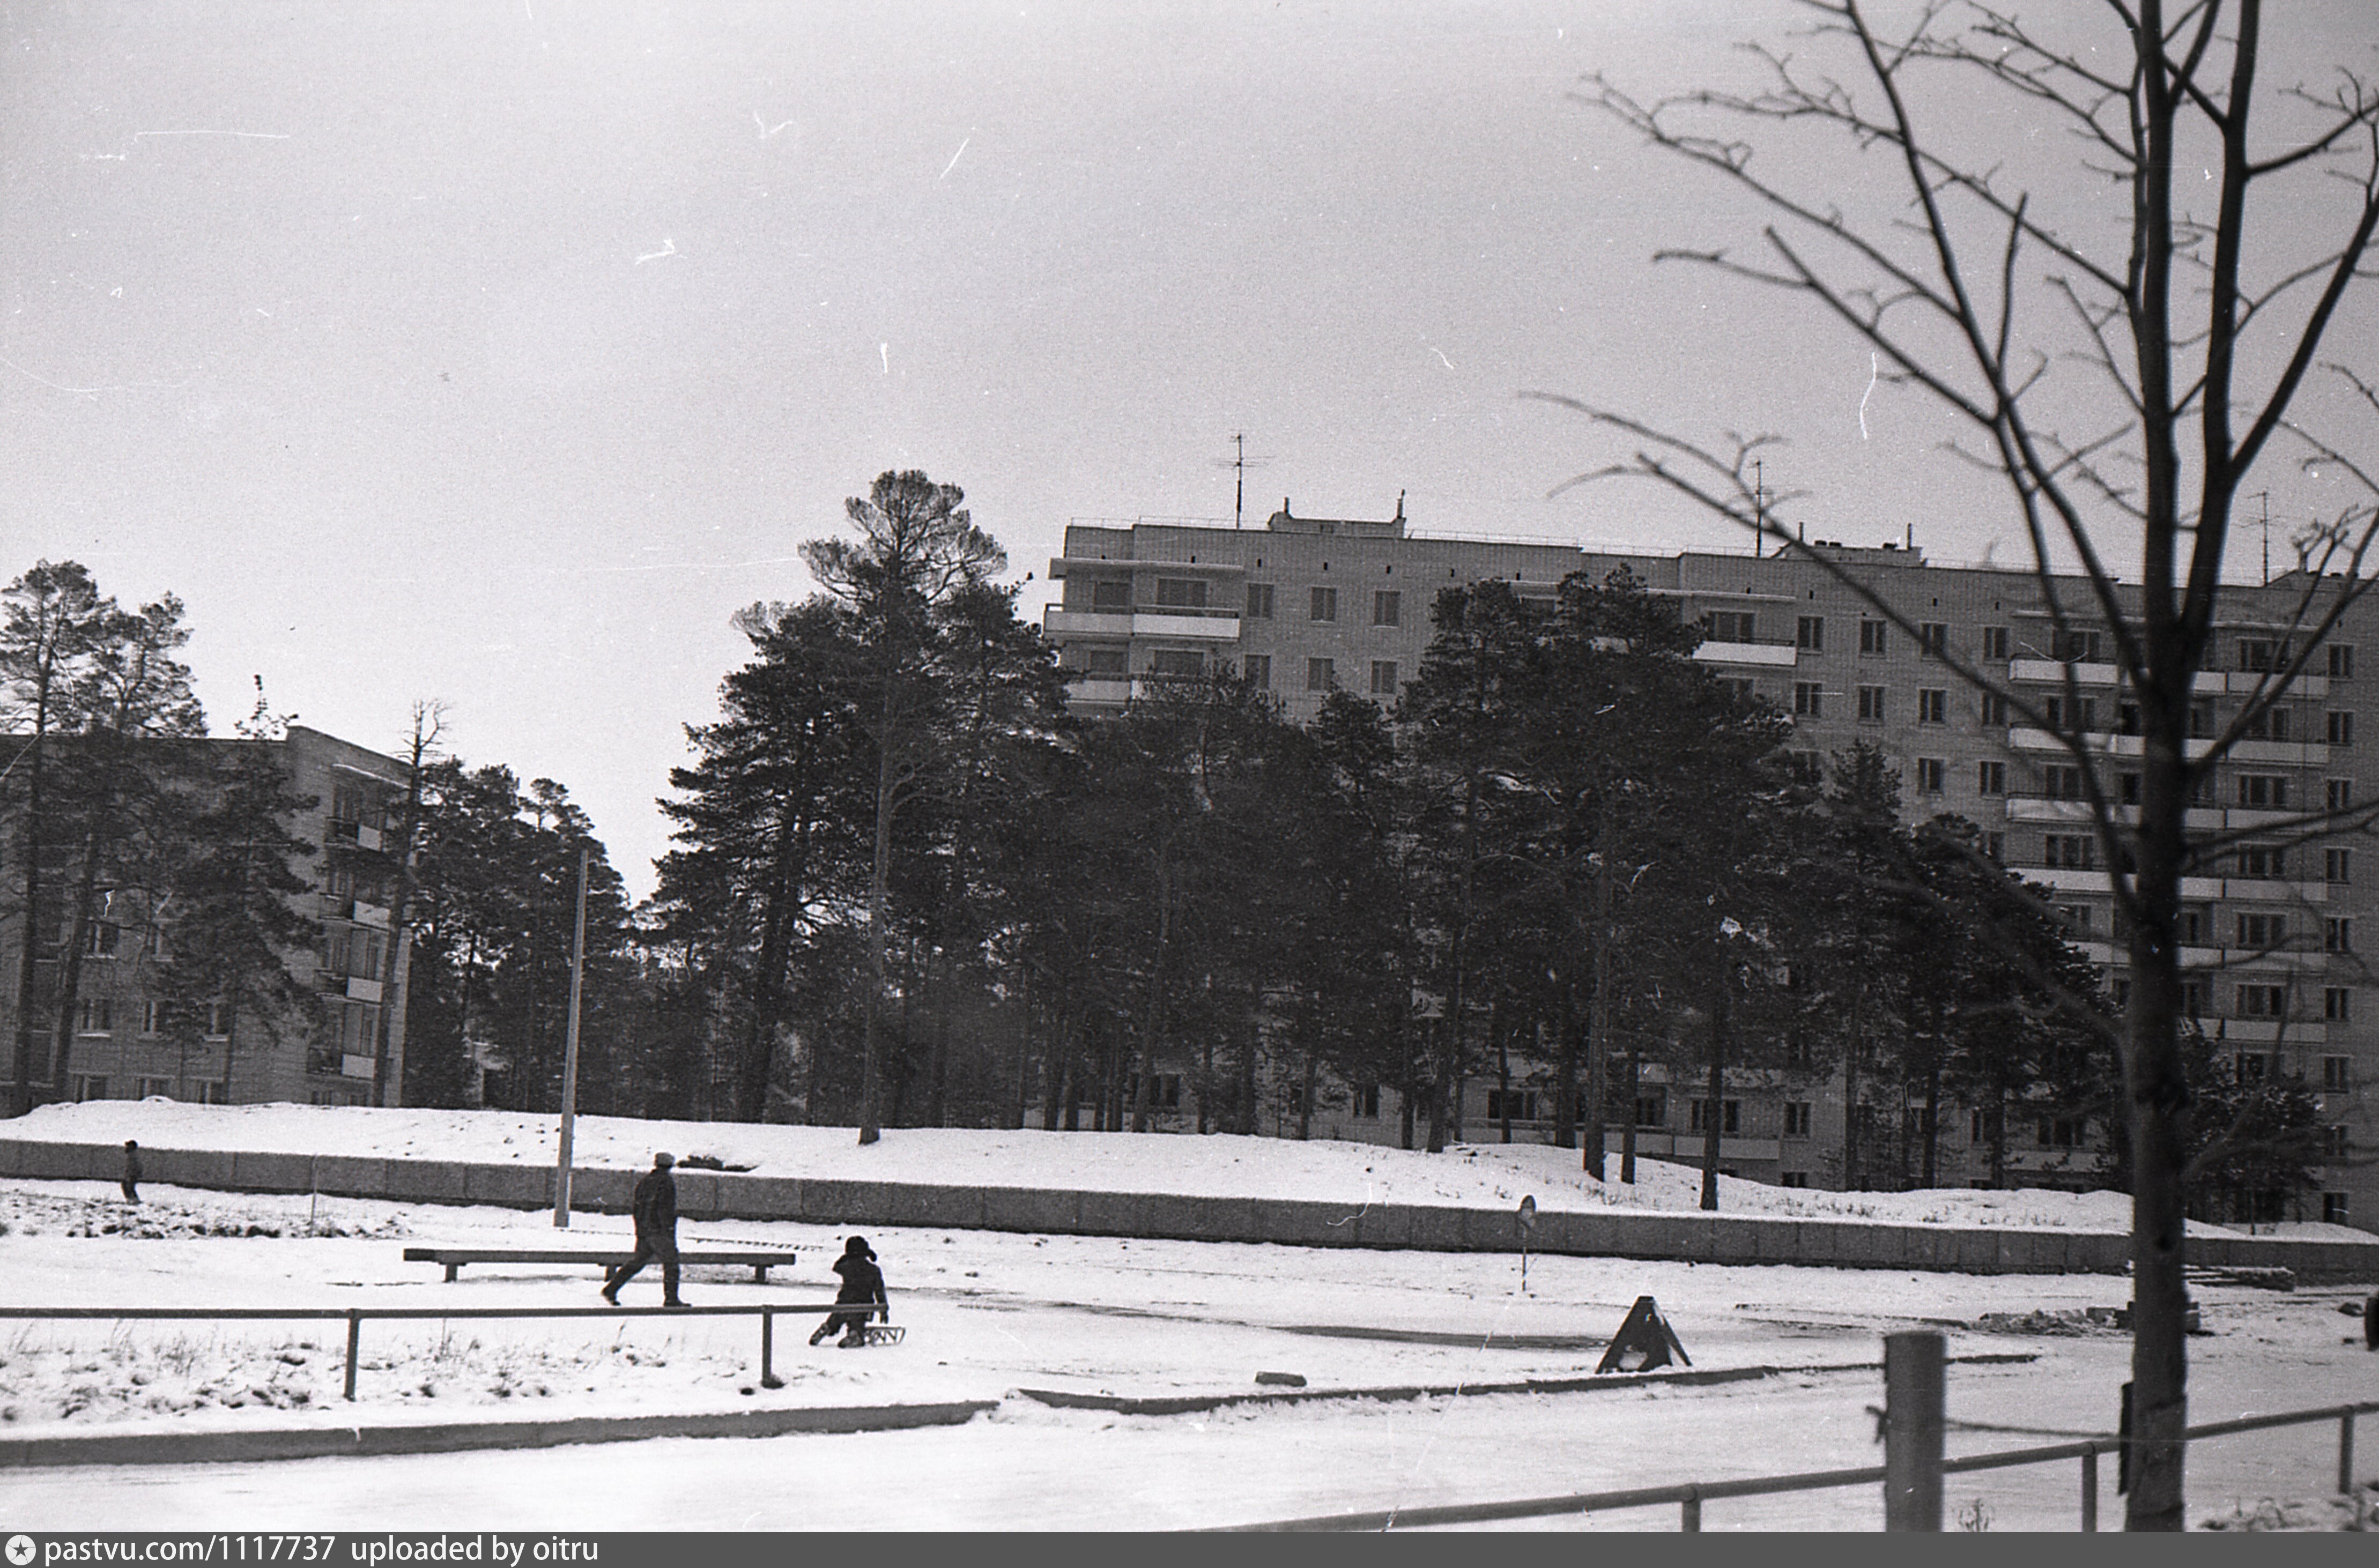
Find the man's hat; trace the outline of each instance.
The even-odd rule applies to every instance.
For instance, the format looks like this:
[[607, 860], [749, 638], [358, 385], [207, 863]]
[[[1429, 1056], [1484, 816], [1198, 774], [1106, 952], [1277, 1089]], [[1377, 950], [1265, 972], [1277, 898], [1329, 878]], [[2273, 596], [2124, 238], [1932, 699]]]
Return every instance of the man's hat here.
[[667, 1168], [675, 1164], [675, 1157], [671, 1153], [665, 1152], [657, 1152], [654, 1157], [654, 1162], [657, 1168]]

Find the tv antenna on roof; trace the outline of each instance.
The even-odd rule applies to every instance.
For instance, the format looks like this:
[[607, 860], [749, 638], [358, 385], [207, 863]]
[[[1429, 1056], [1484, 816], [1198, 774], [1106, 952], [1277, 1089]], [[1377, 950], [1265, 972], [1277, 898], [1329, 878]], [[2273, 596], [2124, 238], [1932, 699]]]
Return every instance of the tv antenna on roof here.
[[2270, 523], [2268, 508], [2268, 489], [2256, 492], [2262, 505], [2263, 554], [2263, 585], [2268, 587], [2270, 581]]
[[1229, 439], [1235, 443], [1236, 454], [1232, 459], [1216, 460], [1216, 466], [1232, 468], [1236, 471], [1234, 528], [1242, 526], [1244, 505], [1244, 474], [1250, 467], [1262, 467], [1271, 460], [1263, 457], [1249, 458], [1244, 450], [1245, 438], [1243, 433], [1236, 433]]

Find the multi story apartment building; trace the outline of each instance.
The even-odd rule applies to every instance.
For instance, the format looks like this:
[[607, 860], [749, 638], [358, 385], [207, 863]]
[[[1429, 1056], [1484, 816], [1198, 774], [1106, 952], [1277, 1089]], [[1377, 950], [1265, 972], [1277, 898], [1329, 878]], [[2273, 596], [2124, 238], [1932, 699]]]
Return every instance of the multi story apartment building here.
[[[36, 1018], [43, 1045], [31, 1072], [36, 1100], [170, 1097], [201, 1103], [398, 1104], [404, 1060], [403, 994], [409, 944], [392, 925], [390, 901], [396, 871], [387, 818], [405, 794], [403, 764], [318, 731], [292, 725], [280, 741], [212, 741], [218, 746], [266, 745], [274, 751], [295, 796], [312, 801], [284, 826], [317, 851], [293, 860], [293, 870], [312, 887], [294, 901], [317, 932], [311, 948], [284, 955], [288, 969], [314, 987], [312, 1013], [276, 1034], [259, 1019], [211, 1007], [197, 1042], [171, 1038], [155, 988], [156, 962], [171, 939], [171, 923], [148, 917], [138, 889], [102, 895], [98, 915], [86, 931], [73, 1030], [63, 1060], [53, 1060], [54, 1016]], [[0, 1042], [14, 1041], [18, 968], [28, 959], [21, 919], [0, 923]], [[30, 956], [43, 971], [36, 987], [54, 995], [63, 937], [54, 934]], [[14, 1052], [0, 1046], [0, 1096], [14, 1092]], [[383, 1008], [390, 1008], [385, 1057], [380, 1047]], [[393, 987], [386, 964], [394, 942]]]
[[[1940, 656], [1950, 653], [2003, 679], [2053, 725], [2090, 736], [2119, 809], [2136, 802], [2137, 724], [2112, 660], [2110, 629], [2083, 619], [2057, 633], [2040, 583], [2025, 570], [1931, 565], [1913, 548], [1808, 547], [1894, 607], [1907, 625], [1891, 621], [1801, 551], [1612, 555], [1547, 544], [1415, 536], [1401, 503], [1388, 521], [1298, 519], [1286, 503], [1260, 528], [1167, 522], [1072, 525], [1049, 573], [1064, 588], [1045, 617], [1078, 712], [1113, 713], [1147, 683], [1228, 661], [1276, 693], [1290, 721], [1305, 722], [1335, 687], [1393, 702], [1429, 645], [1431, 603], [1440, 587], [1497, 577], [1548, 603], [1564, 575], [1627, 568], [1707, 631], [1697, 657], [1793, 718], [1793, 750], [1809, 767], [1865, 739], [1898, 766], [1908, 816], [1956, 812], [1979, 825], [1991, 850], [2028, 879], [2053, 887], [2075, 937], [2102, 967], [2118, 1005], [2126, 993], [2110, 881], [2092, 833], [2083, 778], [2061, 741], [1960, 681]], [[2379, 643], [2379, 603], [2353, 606], [2279, 706], [2232, 750], [2190, 815], [2194, 830], [2243, 838], [2183, 887], [2191, 1004], [2230, 1069], [2244, 1077], [2298, 1072], [2320, 1093], [2331, 1160], [2303, 1216], [2379, 1228], [2379, 1174], [2353, 1153], [2374, 1145], [2370, 1084], [2379, 1074], [2379, 1005], [2361, 952], [2379, 940], [2379, 871], [2348, 834], [2307, 837], [2297, 814], [2372, 799], [2379, 785], [2356, 671], [2356, 645]], [[1640, 1151], [1696, 1161], [1713, 1132], [1728, 1170], [1788, 1185], [1838, 1186], [1845, 1106], [1841, 1090], [1742, 1076], [1742, 1096], [1709, 1107], [1698, 1084], [1670, 1086], [1655, 1072], [1635, 1111]], [[2308, 587], [2318, 610], [2325, 590], [2292, 573], [2264, 586], [2226, 587], [2192, 725], [2201, 739], [2220, 734], [2278, 663]], [[2089, 1127], [2051, 1117], [2015, 1139], [2013, 1179], [2038, 1185], [2074, 1180], [2094, 1157]], [[1511, 1115], [1516, 1138], [1550, 1128], [1547, 1095], [1517, 1083], [1468, 1086], [1462, 1111], [1470, 1136]], [[1314, 1113], [1320, 1134], [1393, 1141], [1400, 1120], [1392, 1092], [1359, 1087]], [[1943, 1182], [1977, 1179], [1988, 1169], [1981, 1116], [1962, 1107], [1938, 1136]], [[2091, 603], [2078, 582], [2060, 598], [2071, 617]]]

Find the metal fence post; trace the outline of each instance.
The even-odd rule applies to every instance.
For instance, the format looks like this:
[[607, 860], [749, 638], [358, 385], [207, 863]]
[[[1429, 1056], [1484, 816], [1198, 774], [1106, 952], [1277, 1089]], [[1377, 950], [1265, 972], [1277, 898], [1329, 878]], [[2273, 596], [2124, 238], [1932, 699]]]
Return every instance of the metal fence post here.
[[360, 1309], [351, 1309], [346, 1313], [347, 1328], [344, 1377], [344, 1397], [349, 1403], [356, 1400], [360, 1332], [362, 1314]]
[[1892, 1333], [1885, 1336], [1885, 1490], [1886, 1530], [1896, 1532], [1938, 1532], [1942, 1529], [1945, 1397], [1944, 1336], [1935, 1330]]
[[774, 1376], [772, 1365], [773, 1345], [773, 1308], [764, 1303], [760, 1312], [761, 1339], [760, 1344], [760, 1381], [762, 1386], [772, 1389], [782, 1385], [780, 1381]]
[[1681, 1517], [1681, 1531], [1688, 1533], [1698, 1533], [1701, 1529], [1701, 1498], [1698, 1485], [1689, 1485], [1680, 1499]]
[[2354, 1490], [2353, 1474], [2355, 1410], [2350, 1405], [2342, 1411], [2339, 1419], [2337, 1488], [2338, 1493], [2350, 1495]]
[[2095, 1448], [2085, 1451], [2081, 1457], [2081, 1529], [2085, 1533], [2095, 1533], [2097, 1529], [2098, 1496], [2098, 1476], [2097, 1454]]

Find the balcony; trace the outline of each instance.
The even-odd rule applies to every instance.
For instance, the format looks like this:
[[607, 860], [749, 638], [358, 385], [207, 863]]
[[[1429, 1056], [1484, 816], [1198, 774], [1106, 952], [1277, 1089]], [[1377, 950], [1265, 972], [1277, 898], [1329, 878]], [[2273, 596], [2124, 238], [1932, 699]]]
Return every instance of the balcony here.
[[1697, 649], [1694, 656], [1699, 661], [1719, 665], [1764, 668], [1792, 668], [1797, 664], [1798, 648], [1789, 644], [1721, 642], [1705, 640]]
[[2232, 1043], [2274, 1044], [2277, 1043], [2319, 1044], [2326, 1043], [2325, 1024], [2278, 1019], [2201, 1018], [2198, 1024], [2209, 1039]]
[[1237, 642], [1241, 621], [1237, 611], [1209, 607], [1177, 607], [1137, 606], [1127, 611], [1064, 609], [1052, 605], [1045, 613], [1045, 633], [1052, 638], [1081, 636], [1183, 638], [1205, 641]]
[[[2192, 694], [2245, 695], [2256, 692], [2259, 684], [2272, 681], [2276, 678], [2273, 672], [2240, 671], [2201, 671], [2192, 679]], [[2329, 695], [2328, 677], [2304, 674], [2288, 682], [2288, 695], [2309, 698], [2322, 698]]]
[[2078, 686], [2099, 688], [2112, 687], [2118, 683], [2118, 667], [2110, 663], [2078, 663], [2069, 666], [2060, 661], [2037, 658], [2017, 658], [2011, 661], [2009, 672], [2011, 681], [2064, 684], [2070, 669], [2073, 681]]
[[381, 828], [357, 822], [334, 818], [326, 826], [325, 843], [350, 845], [368, 850], [380, 851], [383, 849], [384, 838]]
[[374, 1056], [344, 1053], [323, 1047], [308, 1047], [307, 1054], [307, 1068], [309, 1073], [323, 1076], [336, 1076], [370, 1080], [376, 1077], [377, 1063]]
[[354, 899], [344, 911], [345, 918], [358, 924], [385, 931], [391, 927], [392, 912], [389, 908]]
[[345, 979], [344, 993], [347, 999], [374, 1004], [382, 1002], [383, 982], [350, 974]]

